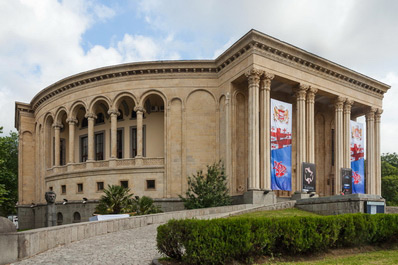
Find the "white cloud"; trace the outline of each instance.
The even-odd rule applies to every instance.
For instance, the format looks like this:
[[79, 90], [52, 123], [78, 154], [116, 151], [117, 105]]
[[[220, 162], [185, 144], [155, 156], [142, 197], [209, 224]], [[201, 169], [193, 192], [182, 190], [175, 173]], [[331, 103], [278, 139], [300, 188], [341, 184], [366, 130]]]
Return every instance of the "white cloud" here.
[[172, 34], [164, 39], [155, 39], [146, 36], [125, 34], [122, 40], [116, 40], [108, 47], [93, 45], [86, 53], [82, 46], [82, 37], [85, 32], [96, 23], [102, 23], [114, 16], [115, 12], [110, 8], [92, 1], [72, 0], [59, 2], [55, 0], [31, 1], [24, 0], [16, 1], [0, 1], [0, 54], [0, 126], [4, 126], [4, 133], [14, 128], [14, 101], [29, 102], [37, 92], [54, 82], [67, 76], [91, 69], [99, 67], [133, 61], [164, 59], [176, 59], [180, 56], [175, 52], [170, 52], [164, 48], [164, 43], [172, 42]]

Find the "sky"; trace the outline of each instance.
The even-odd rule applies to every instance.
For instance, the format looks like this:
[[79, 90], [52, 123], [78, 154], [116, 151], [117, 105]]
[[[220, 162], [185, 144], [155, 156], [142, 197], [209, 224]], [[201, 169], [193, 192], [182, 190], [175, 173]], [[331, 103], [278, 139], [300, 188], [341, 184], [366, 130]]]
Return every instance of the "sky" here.
[[381, 152], [398, 152], [398, 141], [394, 141], [398, 128], [398, 17], [398, 1], [392, 0], [247, 0], [142, 0], [99, 1], [95, 0], [0, 0], [0, 126], [4, 126], [3, 133], [8, 134], [11, 130], [16, 131], [14, 124], [15, 101], [28, 103], [38, 92], [54, 82], [76, 73], [100, 67], [129, 62], [161, 60], [214, 59], [251, 29], [255, 29], [310, 52], [383, 82], [392, 86], [384, 98], [381, 131]]

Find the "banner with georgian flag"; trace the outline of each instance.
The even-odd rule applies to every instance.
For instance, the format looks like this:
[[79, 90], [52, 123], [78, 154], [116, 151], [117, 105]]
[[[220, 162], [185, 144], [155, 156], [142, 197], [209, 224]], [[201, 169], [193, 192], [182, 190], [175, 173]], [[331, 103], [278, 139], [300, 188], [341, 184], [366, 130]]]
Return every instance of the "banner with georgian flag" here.
[[278, 190], [291, 191], [291, 172], [292, 162], [291, 158], [292, 150], [292, 105], [288, 103], [282, 102], [277, 100], [271, 99], [271, 190]]
[[365, 193], [365, 181], [364, 158], [364, 133], [363, 124], [354, 121], [350, 121], [350, 133], [351, 139], [350, 143], [351, 157], [352, 179], [352, 193]]

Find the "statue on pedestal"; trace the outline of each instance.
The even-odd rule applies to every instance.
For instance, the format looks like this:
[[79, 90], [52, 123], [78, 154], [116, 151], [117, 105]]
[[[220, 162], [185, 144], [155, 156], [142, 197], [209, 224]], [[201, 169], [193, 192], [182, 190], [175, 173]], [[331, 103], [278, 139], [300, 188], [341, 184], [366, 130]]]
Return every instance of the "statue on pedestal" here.
[[56, 212], [56, 204], [55, 206], [56, 195], [54, 191], [49, 191], [45, 193], [45, 198], [47, 203], [46, 216], [46, 226], [48, 227], [55, 226], [57, 225]]

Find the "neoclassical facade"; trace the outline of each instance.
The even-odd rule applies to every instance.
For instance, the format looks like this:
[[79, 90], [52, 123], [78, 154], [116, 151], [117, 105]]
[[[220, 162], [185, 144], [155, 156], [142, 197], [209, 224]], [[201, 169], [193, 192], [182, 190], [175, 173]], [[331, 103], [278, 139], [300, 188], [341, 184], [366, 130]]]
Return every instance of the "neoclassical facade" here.
[[278, 191], [277, 196], [289, 196], [303, 184], [297, 172], [301, 172], [302, 162], [315, 163], [317, 168], [317, 193], [321, 196], [338, 194], [341, 190], [340, 168], [350, 168], [349, 121], [366, 115], [366, 193], [381, 195], [380, 158], [380, 122], [383, 96], [390, 86], [252, 29], [215, 60], [143, 62], [124, 64], [96, 69], [65, 78], [40, 91], [29, 104], [16, 102], [15, 125], [20, 134], [19, 157], [19, 207], [21, 215], [29, 215], [29, 211], [45, 203], [44, 194], [51, 189], [56, 192], [58, 202], [79, 203], [98, 200], [106, 186], [114, 184], [129, 187], [136, 196], [146, 195], [161, 201], [174, 200], [187, 189], [187, 176], [219, 160], [224, 161], [231, 195], [242, 195], [249, 190], [270, 190], [270, 98], [293, 104], [292, 157], [292, 192]]

